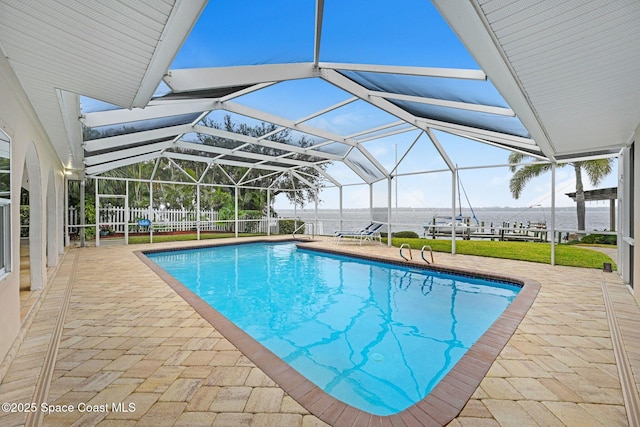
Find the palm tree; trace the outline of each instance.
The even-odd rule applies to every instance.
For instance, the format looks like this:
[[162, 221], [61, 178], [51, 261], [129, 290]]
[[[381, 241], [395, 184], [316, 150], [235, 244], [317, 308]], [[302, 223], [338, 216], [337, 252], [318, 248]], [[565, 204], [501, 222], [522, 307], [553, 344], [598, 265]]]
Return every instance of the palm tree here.
[[[574, 167], [576, 182], [576, 196], [577, 212], [578, 230], [585, 231], [585, 200], [582, 176], [582, 171], [585, 171], [590, 182], [594, 186], [598, 185], [606, 176], [612, 172], [613, 158], [579, 161], [566, 163]], [[524, 187], [531, 179], [539, 176], [551, 169], [551, 164], [533, 164], [522, 166], [516, 165], [531, 157], [520, 153], [515, 152], [509, 155], [510, 171], [514, 174], [510, 180], [509, 185], [510, 190], [514, 198], [518, 199], [521, 194]]]

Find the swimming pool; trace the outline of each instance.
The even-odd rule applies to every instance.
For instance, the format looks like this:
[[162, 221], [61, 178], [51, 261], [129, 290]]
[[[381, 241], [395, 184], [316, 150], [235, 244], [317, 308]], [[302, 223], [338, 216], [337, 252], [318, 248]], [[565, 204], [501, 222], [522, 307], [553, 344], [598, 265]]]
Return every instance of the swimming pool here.
[[521, 288], [514, 285], [434, 272], [360, 259], [299, 249], [292, 243], [254, 243], [228, 246], [146, 254], [156, 263], [234, 323], [332, 396], [355, 407], [376, 415], [396, 414], [423, 399], [515, 298]]

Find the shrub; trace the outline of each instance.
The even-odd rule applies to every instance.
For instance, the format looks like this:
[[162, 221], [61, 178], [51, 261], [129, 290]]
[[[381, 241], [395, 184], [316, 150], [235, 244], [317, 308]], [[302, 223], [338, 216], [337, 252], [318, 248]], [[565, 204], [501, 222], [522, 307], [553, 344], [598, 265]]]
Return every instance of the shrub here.
[[400, 232], [396, 232], [392, 233], [392, 237], [399, 238], [418, 238], [420, 237], [416, 232], [412, 231], [398, 231]]
[[27, 205], [20, 205], [20, 226], [21, 224], [20, 233], [20, 237], [29, 237], [29, 231], [30, 207]]
[[618, 236], [614, 235], [590, 234], [585, 236], [580, 239], [580, 243], [587, 244], [602, 244], [617, 245], [617, 237]]
[[[393, 238], [407, 238], [411, 239], [414, 238], [416, 239], [421, 237], [416, 233], [412, 231], [400, 231], [398, 232], [393, 232], [392, 235]], [[380, 234], [382, 238], [386, 238], [388, 237], [388, 233], [386, 232], [381, 232]]]
[[280, 220], [279, 223], [279, 234], [292, 234], [296, 228], [302, 226], [300, 225], [306, 224], [301, 220], [296, 220], [298, 221], [287, 219], [289, 220]]

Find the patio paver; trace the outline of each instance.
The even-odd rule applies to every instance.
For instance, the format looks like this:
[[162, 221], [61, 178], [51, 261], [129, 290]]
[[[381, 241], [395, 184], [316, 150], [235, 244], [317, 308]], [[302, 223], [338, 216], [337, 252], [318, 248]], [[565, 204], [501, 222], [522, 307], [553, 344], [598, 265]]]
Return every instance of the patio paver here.
[[[206, 242], [182, 242], [170, 244], [74, 249], [67, 253], [17, 353], [0, 384], [0, 402], [31, 402], [42, 362], [49, 345], [66, 286], [73, 285], [46, 401], [48, 405], [72, 404], [76, 412], [43, 414], [43, 425], [129, 425], [298, 426], [311, 427], [327, 425], [294, 400], [270, 378], [135, 256], [133, 251], [147, 248], [197, 246]], [[435, 253], [437, 264], [534, 278], [542, 285], [537, 299], [466, 405], [451, 426], [537, 426], [630, 425], [603, 297], [602, 285], [605, 281], [633, 376], [640, 372], [640, 309], [615, 273], [504, 260]], [[335, 420], [335, 425], [380, 425], [380, 417], [365, 417], [327, 405], [314, 397], [313, 401]], [[310, 245], [399, 259], [396, 248], [381, 246], [334, 245], [330, 238]], [[1, 426], [23, 425], [27, 419], [26, 413], [0, 412]], [[418, 408], [405, 416], [392, 418], [397, 425], [409, 425], [424, 413]], [[77, 410], [79, 404], [95, 405], [95, 411]], [[637, 395], [640, 383], [633, 378]]]

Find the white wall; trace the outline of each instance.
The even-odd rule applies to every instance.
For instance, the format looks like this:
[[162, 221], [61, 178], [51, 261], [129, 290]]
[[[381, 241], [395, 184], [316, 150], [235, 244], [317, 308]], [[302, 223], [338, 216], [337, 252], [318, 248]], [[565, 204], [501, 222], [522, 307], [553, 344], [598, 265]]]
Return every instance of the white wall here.
[[[61, 203], [63, 197], [60, 193], [63, 187], [64, 169], [38, 119], [28, 99], [5, 57], [0, 54], [0, 127], [11, 137], [12, 165], [11, 190], [12, 198], [11, 219], [12, 223], [11, 266], [12, 271], [0, 280], [0, 364], [4, 360], [20, 329], [20, 308], [19, 304], [20, 270], [19, 256], [20, 252], [20, 231], [19, 198], [26, 155], [28, 150], [37, 153], [37, 164], [41, 181], [38, 186], [43, 189], [36, 194], [32, 191], [29, 197], [38, 197], [41, 206], [46, 208], [32, 214], [40, 226], [36, 226], [37, 240], [43, 247], [32, 248], [30, 264], [35, 267], [36, 278], [46, 287], [46, 269], [45, 246], [47, 241], [46, 222], [43, 213], [47, 211], [47, 201], [46, 192], [49, 180], [53, 179], [56, 190], [57, 205]], [[55, 235], [62, 236], [60, 221], [55, 221]]]

